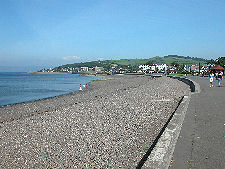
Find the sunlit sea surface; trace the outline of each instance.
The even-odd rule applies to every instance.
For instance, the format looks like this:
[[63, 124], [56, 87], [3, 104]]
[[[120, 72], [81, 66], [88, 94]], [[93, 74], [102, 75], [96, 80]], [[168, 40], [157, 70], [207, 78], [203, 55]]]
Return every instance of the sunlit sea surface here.
[[56, 96], [73, 92], [79, 90], [81, 84], [86, 84], [90, 82], [100, 78], [93, 76], [81, 76], [73, 74], [0, 74], [0, 106], [8, 105], [18, 103], [32, 101], [45, 98]]

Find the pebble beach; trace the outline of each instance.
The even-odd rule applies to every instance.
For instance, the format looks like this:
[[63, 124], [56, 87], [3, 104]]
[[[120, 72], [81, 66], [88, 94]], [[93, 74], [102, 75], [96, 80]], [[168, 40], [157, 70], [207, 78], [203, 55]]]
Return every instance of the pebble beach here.
[[174, 111], [183, 95], [189, 95], [190, 91], [189, 86], [175, 79], [169, 78], [164, 76], [159, 78], [151, 78], [150, 76], [122, 75], [116, 75], [114, 76], [105, 76], [100, 80], [93, 81], [85, 90], [69, 94], [32, 102], [16, 104], [9, 106], [0, 107], [0, 168], [135, 168], [153, 142], [156, 137], [167, 120]]

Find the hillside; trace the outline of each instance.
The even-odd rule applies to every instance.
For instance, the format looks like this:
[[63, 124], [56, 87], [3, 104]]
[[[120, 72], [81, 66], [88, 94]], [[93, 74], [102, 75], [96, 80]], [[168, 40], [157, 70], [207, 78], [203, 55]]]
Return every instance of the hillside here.
[[102, 67], [106, 70], [110, 70], [110, 68], [114, 65], [116, 65], [125, 68], [129, 67], [129, 69], [133, 70], [137, 69], [137, 65], [142, 64], [144, 64], [150, 60], [148, 59], [121, 59], [119, 60], [109, 60], [99, 61], [95, 61], [80, 63], [68, 64], [64, 65], [54, 68], [54, 71], [60, 71], [64, 68], [69, 68], [92, 67]]
[[156, 63], [160, 64], [165, 63], [169, 65], [174, 62], [175, 62], [181, 65], [193, 65], [201, 63], [199, 64], [203, 65], [201, 64], [206, 64], [206, 63], [208, 60], [201, 58], [192, 57], [186, 56], [188, 57], [173, 55], [167, 55], [169, 56], [159, 57], [155, 57], [148, 59], [150, 60], [154, 63], [156, 64]]
[[79, 67], [77, 68], [84, 67], [96, 67], [96, 66], [100, 67], [104, 67], [105, 70], [109, 70], [113, 65], [117, 65], [121, 67], [128, 68], [133, 70], [137, 69], [137, 65], [141, 64], [145, 64], [146, 62], [150, 61], [154, 64], [161, 64], [165, 63], [169, 65], [170, 65], [175, 62], [179, 64], [180, 65], [192, 65], [201, 63], [199, 64], [206, 64], [206, 63], [208, 60], [201, 58], [188, 57], [173, 55], [170, 55], [162, 57], [157, 56], [149, 59], [128, 59], [112, 60], [96, 61], [80, 63], [68, 64], [64, 65], [54, 68], [55, 71], [59, 71], [63, 69], [61, 68], [66, 68], [71, 67], [69, 68], [74, 68]]

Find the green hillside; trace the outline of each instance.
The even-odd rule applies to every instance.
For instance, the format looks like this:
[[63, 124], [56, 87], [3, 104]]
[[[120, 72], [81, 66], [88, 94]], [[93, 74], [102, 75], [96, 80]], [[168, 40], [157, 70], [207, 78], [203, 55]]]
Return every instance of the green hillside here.
[[96, 67], [96, 66], [100, 67], [104, 67], [105, 70], [110, 70], [111, 67], [116, 65], [127, 69], [133, 70], [137, 70], [137, 66], [140, 64], [144, 64], [150, 61], [153, 64], [166, 64], [171, 65], [171, 63], [177, 63], [180, 65], [191, 65], [198, 64], [200, 63], [201, 65], [206, 64], [208, 60], [200, 58], [188, 57], [173, 55], [170, 55], [162, 57], [157, 56], [152, 58], [146, 59], [129, 59], [111, 60], [99, 61], [95, 61], [80, 63], [68, 64], [64, 65], [54, 68], [55, 71], [60, 71], [64, 68], [71, 68], [90, 67]]
[[131, 70], [137, 70], [137, 65], [141, 64], [145, 64], [150, 59], [121, 59], [119, 60], [111, 60], [99, 61], [95, 61], [80, 63], [68, 64], [64, 65], [54, 68], [54, 71], [60, 71], [64, 68], [72, 68], [89, 67], [102, 67], [106, 70], [110, 70], [112, 66], [118, 65], [117, 66], [125, 68], [129, 68]]
[[144, 64], [150, 60], [148, 59], [121, 59], [119, 60], [113, 60], [113, 61], [115, 64], [129, 66], [127, 65], [135, 66], [139, 64]]
[[159, 64], [165, 63], [169, 65], [174, 62], [175, 62], [181, 65], [193, 65], [201, 63], [199, 64], [203, 65], [201, 64], [206, 64], [208, 60], [201, 58], [197, 58], [186, 56], [188, 57], [173, 55], [167, 55], [169, 56], [160, 57], [156, 57], [148, 59], [151, 60], [154, 64], [158, 63]]

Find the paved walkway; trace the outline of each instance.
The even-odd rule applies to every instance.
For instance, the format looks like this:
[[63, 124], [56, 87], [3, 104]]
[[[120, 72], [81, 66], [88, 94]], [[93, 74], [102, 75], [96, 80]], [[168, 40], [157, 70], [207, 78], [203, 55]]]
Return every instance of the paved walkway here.
[[216, 81], [213, 88], [209, 88], [209, 78], [191, 77], [191, 79], [198, 83], [200, 86], [201, 91], [198, 93], [192, 94], [191, 98], [181, 131], [177, 142], [173, 156], [172, 163], [170, 168], [175, 169], [225, 169], [225, 80], [222, 81], [222, 86], [218, 88], [218, 82]]

